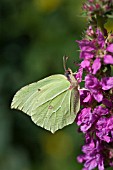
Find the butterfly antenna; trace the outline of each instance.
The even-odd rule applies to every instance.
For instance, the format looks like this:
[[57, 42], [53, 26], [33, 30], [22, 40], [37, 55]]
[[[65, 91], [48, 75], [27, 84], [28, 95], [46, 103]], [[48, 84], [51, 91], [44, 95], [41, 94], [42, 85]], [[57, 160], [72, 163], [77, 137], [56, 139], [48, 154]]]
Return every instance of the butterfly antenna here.
[[67, 68], [66, 70], [66, 63], [69, 57], [68, 58], [65, 54], [65, 56], [63, 56], [63, 66], [66, 73]]

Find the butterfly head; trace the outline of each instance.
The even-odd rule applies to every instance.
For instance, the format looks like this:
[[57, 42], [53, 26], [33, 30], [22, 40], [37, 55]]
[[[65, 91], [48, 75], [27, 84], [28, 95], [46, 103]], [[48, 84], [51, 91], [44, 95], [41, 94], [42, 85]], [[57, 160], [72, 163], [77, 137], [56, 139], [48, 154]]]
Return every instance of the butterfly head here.
[[65, 73], [65, 75], [70, 83], [71, 83], [71, 86], [69, 87], [74, 88], [78, 89], [78, 82], [75, 77], [71, 69], [70, 68], [66, 69], [66, 63], [68, 59], [68, 57], [66, 56], [63, 57], [63, 62]]
[[65, 69], [65, 75], [69, 81], [70, 78], [70, 75], [73, 75], [72, 71], [69, 67], [66, 71]]

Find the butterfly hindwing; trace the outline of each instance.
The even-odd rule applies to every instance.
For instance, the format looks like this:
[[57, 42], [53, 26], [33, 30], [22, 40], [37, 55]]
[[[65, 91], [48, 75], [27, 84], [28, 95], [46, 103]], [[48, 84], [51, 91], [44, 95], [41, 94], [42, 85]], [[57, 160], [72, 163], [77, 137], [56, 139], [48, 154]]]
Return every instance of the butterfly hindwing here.
[[47, 130], [51, 131], [53, 133], [59, 129], [61, 129], [65, 126], [72, 123], [74, 120], [76, 115], [71, 113], [70, 106], [71, 94], [71, 90], [68, 90], [60, 94], [53, 99], [43, 104], [43, 106], [40, 106], [33, 110], [33, 115], [31, 117], [34, 122], [35, 123], [39, 126], [40, 126], [46, 129]]

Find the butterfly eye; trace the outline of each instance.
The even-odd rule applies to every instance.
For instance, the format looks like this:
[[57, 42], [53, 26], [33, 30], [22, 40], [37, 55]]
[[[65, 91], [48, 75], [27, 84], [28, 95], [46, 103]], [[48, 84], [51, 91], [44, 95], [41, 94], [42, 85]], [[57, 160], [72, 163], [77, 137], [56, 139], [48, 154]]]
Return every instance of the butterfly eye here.
[[69, 76], [69, 72], [66, 72], [65, 75], [68, 79]]
[[65, 75], [67, 78], [69, 82], [70, 80], [70, 75], [72, 74], [70, 69], [68, 69], [69, 70], [66, 70]]

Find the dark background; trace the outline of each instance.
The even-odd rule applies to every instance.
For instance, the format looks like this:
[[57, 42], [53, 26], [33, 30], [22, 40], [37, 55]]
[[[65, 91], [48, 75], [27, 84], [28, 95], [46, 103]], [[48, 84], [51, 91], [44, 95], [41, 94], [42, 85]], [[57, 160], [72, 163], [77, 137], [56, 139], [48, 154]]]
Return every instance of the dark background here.
[[73, 170], [79, 170], [82, 166], [77, 163], [76, 158], [81, 152], [81, 147], [84, 141], [82, 135], [77, 132], [77, 128], [75, 123], [55, 133], [55, 135], [51, 134], [47, 131], [37, 126], [31, 121], [30, 117], [20, 111], [12, 110], [10, 108], [11, 101], [16, 91], [20, 89], [23, 86], [36, 81], [52, 74], [60, 73], [64, 74], [63, 64], [62, 59], [64, 55], [70, 56], [69, 60], [67, 64], [73, 71], [77, 70], [74, 61], [79, 62], [79, 49], [75, 40], [81, 39], [83, 31], [86, 27], [87, 23], [86, 18], [82, 18], [80, 15], [81, 11], [82, 1], [78, 0], [0, 0], [0, 48], [1, 46], [0, 55], [0, 170]]

